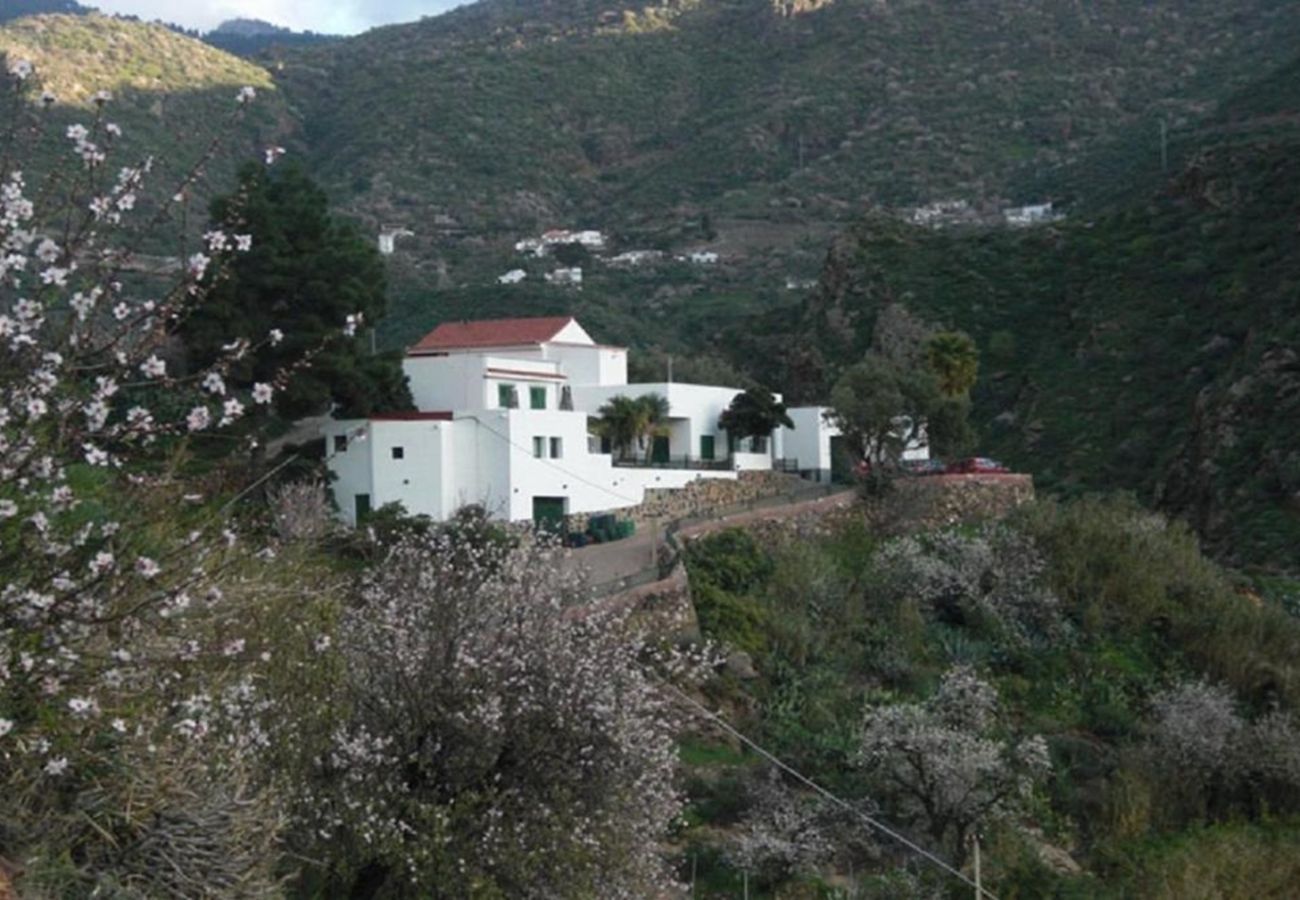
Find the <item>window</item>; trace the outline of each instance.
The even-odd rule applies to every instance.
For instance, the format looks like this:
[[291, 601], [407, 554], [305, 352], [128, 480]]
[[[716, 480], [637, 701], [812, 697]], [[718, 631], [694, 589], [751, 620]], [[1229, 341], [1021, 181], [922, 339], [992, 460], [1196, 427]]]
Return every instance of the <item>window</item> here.
[[540, 459], [545, 458], [546, 450], [546, 442], [544, 437], [536, 436], [533, 439], [533, 454], [535, 457]]
[[550, 437], [550, 457], [556, 459], [562, 458], [562, 437]]
[[391, 457], [395, 460], [400, 460], [404, 459], [404, 447], [398, 446], [391, 447]]
[[546, 387], [534, 386], [529, 388], [530, 402], [530, 408], [536, 410], [547, 409]]
[[348, 439], [346, 435], [335, 435], [333, 438], [333, 449], [335, 453], [342, 453], [347, 451], [348, 445]]
[[498, 403], [500, 408], [511, 409], [517, 409], [519, 404], [516, 386], [512, 384], [500, 384], [498, 387]]

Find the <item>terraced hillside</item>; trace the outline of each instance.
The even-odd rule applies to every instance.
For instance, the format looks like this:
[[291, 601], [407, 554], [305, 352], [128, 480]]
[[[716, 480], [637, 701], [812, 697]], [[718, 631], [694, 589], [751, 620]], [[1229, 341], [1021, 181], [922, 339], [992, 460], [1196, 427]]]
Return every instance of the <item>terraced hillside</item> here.
[[1045, 486], [1071, 491], [1128, 488], [1189, 519], [1222, 556], [1294, 568], [1300, 528], [1300, 182], [1300, 61], [1253, 84], [1172, 149], [1175, 170], [1160, 189], [1159, 171], [1138, 170], [1127, 180], [1129, 198], [1087, 218], [1023, 232], [934, 233], [878, 217], [861, 222], [836, 242], [819, 287], [800, 310], [738, 329], [728, 341], [740, 358], [766, 359], [793, 345], [778, 376], [798, 382], [804, 396], [821, 396], [839, 368], [864, 352], [876, 314], [892, 301], [975, 335], [985, 356], [977, 403], [988, 450], [1036, 473]]

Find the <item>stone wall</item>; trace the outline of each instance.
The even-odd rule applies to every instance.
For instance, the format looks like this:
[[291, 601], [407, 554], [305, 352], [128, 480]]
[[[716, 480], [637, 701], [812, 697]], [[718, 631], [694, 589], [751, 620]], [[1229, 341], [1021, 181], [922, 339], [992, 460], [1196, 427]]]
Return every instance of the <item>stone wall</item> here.
[[770, 471], [747, 471], [739, 473], [736, 479], [701, 479], [681, 489], [647, 489], [645, 501], [641, 505], [618, 511], [619, 518], [631, 518], [640, 530], [655, 522], [664, 523], [685, 519], [715, 515], [752, 503], [784, 496], [794, 499], [816, 488], [796, 475]]
[[688, 577], [684, 564], [678, 561], [668, 576], [660, 580], [633, 588], [595, 601], [588, 607], [578, 607], [570, 611], [569, 615], [580, 616], [593, 609], [616, 609], [630, 611], [630, 623], [634, 629], [660, 637], [677, 640], [699, 640], [700, 634]]
[[1032, 476], [1015, 474], [991, 475], [949, 475], [898, 480], [885, 496], [862, 501], [862, 513], [872, 530], [888, 535], [933, 530], [957, 525], [1003, 518], [1019, 506], [1034, 501], [1035, 494]]
[[883, 497], [864, 499], [852, 493], [840, 494], [818, 500], [738, 515], [682, 529], [679, 536], [685, 542], [723, 529], [738, 527], [751, 531], [762, 541], [817, 538], [827, 536], [849, 522], [862, 522], [873, 532], [886, 536], [904, 534], [1003, 518], [1019, 506], [1032, 501], [1035, 495], [1032, 477], [1025, 475], [956, 475], [901, 480]]

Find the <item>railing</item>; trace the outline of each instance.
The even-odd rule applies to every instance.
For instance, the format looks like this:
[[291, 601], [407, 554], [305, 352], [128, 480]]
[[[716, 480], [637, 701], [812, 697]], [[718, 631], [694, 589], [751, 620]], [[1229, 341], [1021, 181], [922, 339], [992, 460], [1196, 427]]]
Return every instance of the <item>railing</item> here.
[[[707, 459], [691, 456], [673, 456], [657, 459], [640, 457], [614, 458], [613, 465], [617, 467], [630, 468], [707, 470], [729, 470], [733, 468], [733, 457], [721, 459]], [[797, 458], [781, 458], [772, 460], [772, 470], [781, 472], [796, 473], [800, 472]]]
[[671, 457], [664, 459], [648, 459], [644, 457], [614, 458], [613, 463], [614, 467], [630, 468], [709, 470], [729, 470], [733, 467], [730, 459], [706, 459], [690, 456]]

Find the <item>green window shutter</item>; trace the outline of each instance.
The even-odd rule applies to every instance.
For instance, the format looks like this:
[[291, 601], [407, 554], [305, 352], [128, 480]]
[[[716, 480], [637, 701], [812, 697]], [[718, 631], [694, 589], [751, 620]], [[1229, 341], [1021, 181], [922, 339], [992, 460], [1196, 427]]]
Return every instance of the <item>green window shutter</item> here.
[[530, 407], [535, 410], [546, 409], [546, 387], [533, 386], [529, 388], [530, 394]]
[[511, 384], [500, 384], [498, 387], [498, 399], [500, 408], [511, 409], [518, 408], [518, 396], [515, 385]]

